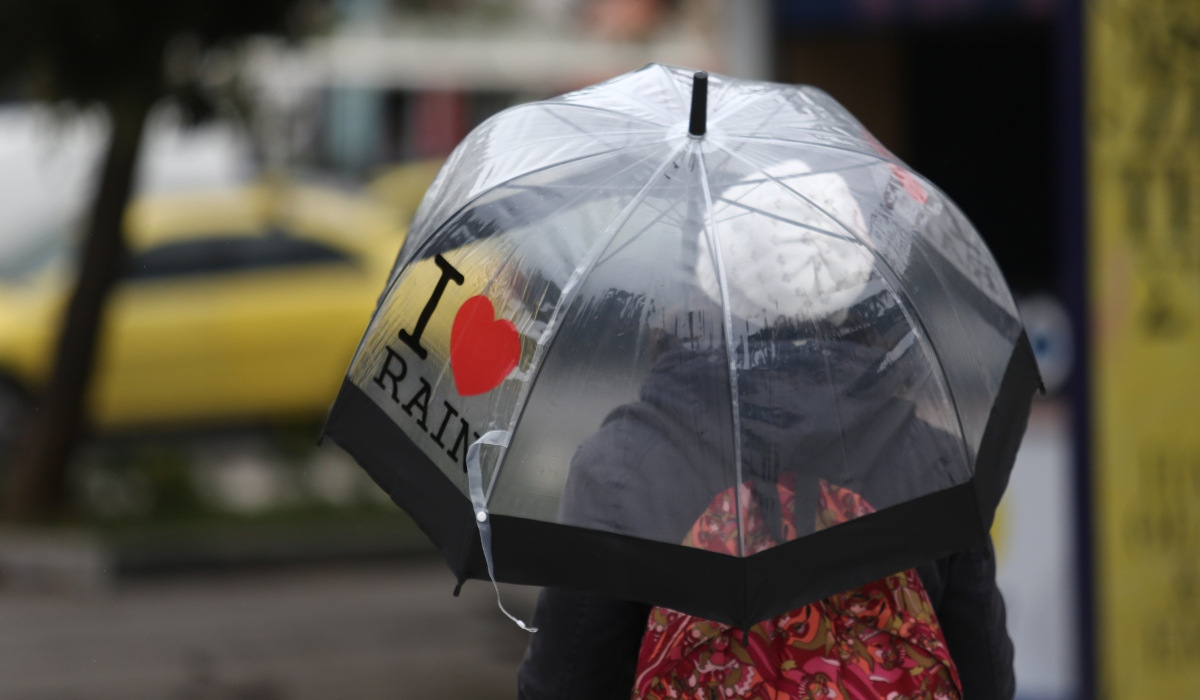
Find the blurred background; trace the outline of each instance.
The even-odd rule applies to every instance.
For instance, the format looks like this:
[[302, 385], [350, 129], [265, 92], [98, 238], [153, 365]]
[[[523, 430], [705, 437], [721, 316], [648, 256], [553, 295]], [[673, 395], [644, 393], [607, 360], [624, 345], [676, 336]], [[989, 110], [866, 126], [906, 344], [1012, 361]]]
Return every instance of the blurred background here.
[[[512, 698], [526, 636], [496, 612], [488, 586], [472, 582], [454, 599], [454, 581], [417, 529], [343, 452], [314, 441], [416, 208], [444, 158], [475, 125], [508, 106], [561, 93], [655, 62], [821, 87], [850, 109], [882, 143], [946, 191], [980, 229], [1016, 294], [1045, 379], [994, 532], [1022, 700], [1200, 696], [1200, 347], [1200, 7], [1191, 0], [276, 0], [158, 4], [143, 0], [0, 0], [0, 465], [5, 517], [0, 536], [0, 696], [7, 698]], [[518, 614], [528, 614], [537, 591], [506, 588]]]

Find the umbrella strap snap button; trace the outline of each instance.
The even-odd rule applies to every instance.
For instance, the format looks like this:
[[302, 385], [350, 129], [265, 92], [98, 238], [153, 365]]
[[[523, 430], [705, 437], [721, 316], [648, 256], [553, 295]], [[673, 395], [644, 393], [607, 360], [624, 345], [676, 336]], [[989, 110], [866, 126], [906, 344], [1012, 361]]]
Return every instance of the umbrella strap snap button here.
[[524, 622], [507, 611], [503, 605], [494, 572], [493, 557], [491, 543], [491, 530], [487, 505], [487, 495], [484, 488], [479, 454], [482, 445], [491, 445], [507, 448], [511, 436], [511, 432], [495, 430], [485, 433], [468, 448], [467, 457], [468, 484], [489, 576], [495, 590], [498, 606], [503, 613], [523, 630], [534, 634], [538, 629], [529, 626]]

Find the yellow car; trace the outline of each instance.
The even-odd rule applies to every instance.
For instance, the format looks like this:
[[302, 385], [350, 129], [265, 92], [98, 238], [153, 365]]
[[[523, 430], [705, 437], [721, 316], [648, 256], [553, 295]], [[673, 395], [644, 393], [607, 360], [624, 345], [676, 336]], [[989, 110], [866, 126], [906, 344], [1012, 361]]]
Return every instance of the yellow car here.
[[392, 208], [399, 217], [406, 222], [411, 221], [426, 191], [432, 183], [444, 163], [444, 159], [427, 159], [389, 167], [381, 171], [367, 186], [368, 193], [379, 201]]
[[[126, 218], [130, 251], [127, 268], [107, 307], [89, 404], [91, 419], [101, 429], [221, 422], [319, 418], [331, 403], [404, 238], [405, 227], [391, 209], [372, 200], [327, 189], [290, 184], [264, 183], [232, 190], [149, 197], [133, 203]], [[43, 251], [0, 263], [0, 399], [0, 414], [21, 395], [33, 395], [49, 374], [56, 331], [69, 291], [71, 263], [61, 244], [58, 253]]]

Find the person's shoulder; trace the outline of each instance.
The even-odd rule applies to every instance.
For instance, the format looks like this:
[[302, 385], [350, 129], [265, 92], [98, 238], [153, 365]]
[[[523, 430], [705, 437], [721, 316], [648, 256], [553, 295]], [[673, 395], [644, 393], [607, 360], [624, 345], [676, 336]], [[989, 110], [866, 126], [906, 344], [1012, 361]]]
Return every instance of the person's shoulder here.
[[679, 450], [655, 423], [645, 419], [632, 411], [623, 413], [618, 411], [608, 418], [601, 429], [581, 443], [572, 460], [572, 472], [579, 468], [592, 472], [643, 472], [646, 465], [673, 459], [682, 459]]

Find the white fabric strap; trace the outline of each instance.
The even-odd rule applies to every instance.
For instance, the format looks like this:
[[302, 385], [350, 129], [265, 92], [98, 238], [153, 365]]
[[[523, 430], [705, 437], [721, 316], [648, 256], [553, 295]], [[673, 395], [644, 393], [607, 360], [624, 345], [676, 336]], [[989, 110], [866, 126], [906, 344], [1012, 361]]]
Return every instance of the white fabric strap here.
[[482, 445], [492, 445], [507, 449], [512, 433], [494, 429], [484, 434], [467, 449], [467, 465], [470, 495], [490, 578], [496, 591], [497, 603], [501, 611], [522, 629], [531, 633], [536, 633], [538, 629], [527, 626], [524, 622], [507, 611], [503, 606], [494, 573], [491, 540], [490, 518], [484, 489], [479, 457], [479, 453]]

